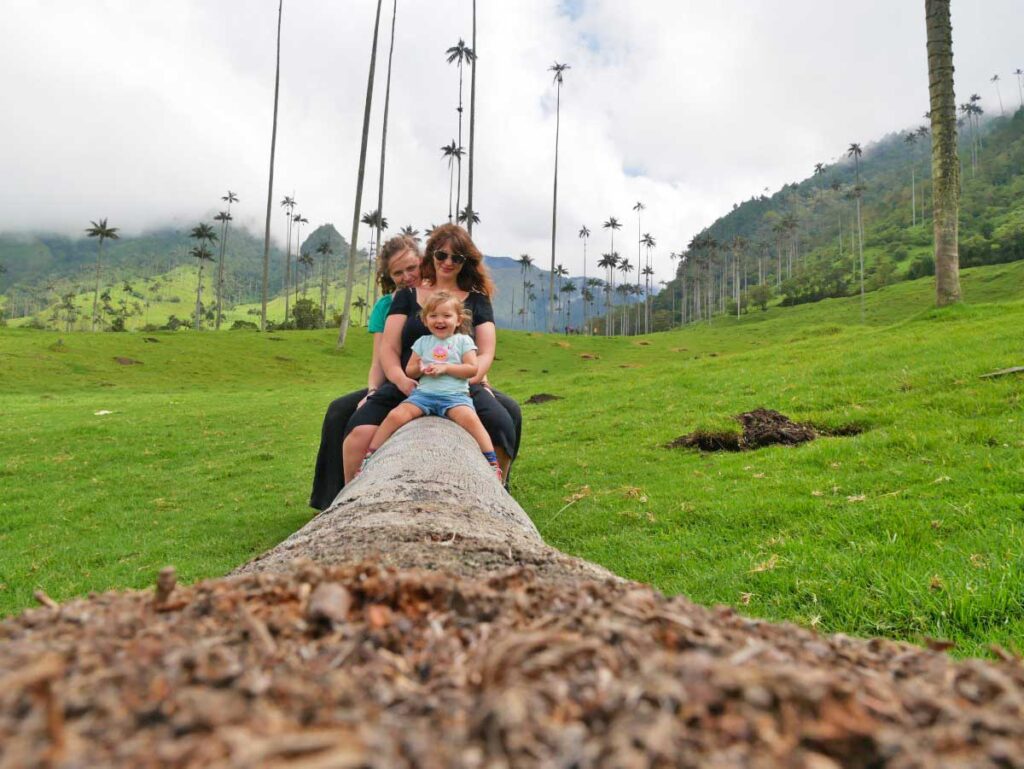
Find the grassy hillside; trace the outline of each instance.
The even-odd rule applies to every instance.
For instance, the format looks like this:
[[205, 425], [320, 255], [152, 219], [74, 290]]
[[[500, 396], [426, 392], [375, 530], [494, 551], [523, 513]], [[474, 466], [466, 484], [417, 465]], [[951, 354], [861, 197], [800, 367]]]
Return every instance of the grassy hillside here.
[[[731, 265], [738, 253], [751, 285], [757, 284], [760, 263], [775, 296], [793, 304], [817, 300], [824, 296], [843, 296], [858, 292], [860, 277], [854, 237], [856, 219], [853, 192], [859, 174], [853, 158], [843, 157], [801, 180], [784, 186], [774, 194], [754, 196], [708, 226], [705, 232], [721, 245], [710, 256], [697, 248], [683, 249], [684, 244], [670, 244], [688, 257], [679, 263], [692, 284], [695, 263], [710, 259], [712, 272], [719, 273], [725, 260]], [[863, 209], [865, 280], [867, 290], [933, 271], [930, 137], [913, 134], [913, 127], [864, 146], [859, 165]], [[1012, 116], [994, 118], [980, 124], [978, 166], [971, 165], [971, 130], [961, 129], [960, 152], [963, 171], [960, 217], [960, 266], [1004, 263], [1024, 258], [1024, 108]], [[668, 310], [673, 293], [682, 293], [678, 277], [655, 303], [658, 308]], [[781, 262], [782, 284], [777, 285]]]
[[[965, 289], [973, 304], [934, 311], [931, 281], [906, 282], [869, 294], [863, 325], [855, 299], [835, 299], [641, 338], [566, 338], [502, 331], [492, 380], [521, 401], [542, 392], [562, 399], [525, 407], [524, 450], [512, 476], [512, 490], [550, 543], [670, 592], [684, 592], [702, 603], [731, 603], [746, 613], [837, 631], [922, 640], [925, 636], [954, 639], [959, 653], [982, 654], [993, 641], [1013, 649], [1024, 632], [1024, 439], [1024, 379], [978, 379], [986, 371], [1024, 363], [1024, 262], [964, 271]], [[27, 607], [37, 586], [59, 599], [91, 590], [150, 585], [158, 568], [173, 562], [187, 580], [221, 574], [301, 526], [311, 515], [306, 503], [322, 413], [329, 400], [363, 381], [370, 347], [363, 333], [339, 353], [331, 332], [67, 335], [23, 329], [0, 329], [0, 406], [5, 416], [0, 438], [0, 551], [0, 614]], [[721, 429], [733, 424], [731, 416], [761, 405], [825, 427], [860, 426], [862, 434], [743, 453], [703, 454], [664, 446], [694, 428]]]

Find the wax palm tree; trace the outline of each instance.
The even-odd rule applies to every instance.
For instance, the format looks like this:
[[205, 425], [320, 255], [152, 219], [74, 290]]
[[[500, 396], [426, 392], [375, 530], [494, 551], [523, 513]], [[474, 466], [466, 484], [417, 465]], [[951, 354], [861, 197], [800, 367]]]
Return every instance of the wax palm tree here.
[[349, 257], [346, 280], [346, 290], [342, 318], [339, 329], [338, 348], [343, 347], [346, 341], [355, 282], [355, 271], [360, 219], [359, 211], [361, 207], [372, 98], [380, 15], [382, 0], [378, 0], [377, 4], [365, 100], [361, 146], [357, 177], [357, 186], [354, 203]]
[[[208, 261], [215, 261], [213, 254], [204, 242], [199, 243], [189, 251], [189, 255], [198, 260], [197, 289], [194, 319], [194, 328], [201, 331], [202, 311], [201, 297], [204, 265]], [[205, 227], [209, 225], [201, 225]]]
[[642, 212], [646, 207], [642, 202], [637, 201], [632, 209], [637, 213], [637, 226], [638, 248], [638, 265], [643, 263], [642, 255], [643, 251], [643, 239], [641, 235], [641, 218]]
[[1024, 109], [1024, 69], [1018, 68], [1012, 73], [1017, 77], [1021, 110]]
[[107, 217], [97, 221], [91, 221], [91, 226], [84, 231], [89, 238], [98, 238], [98, 245], [93, 309], [92, 313], [91, 330], [95, 331], [98, 318], [98, 304], [102, 250], [104, 241], [108, 239], [114, 240], [120, 238], [117, 233], [119, 228], [108, 226]]
[[[378, 181], [378, 190], [377, 211], [383, 211], [383, 202], [388, 119], [389, 111], [391, 77], [395, 32], [395, 25], [397, 14], [397, 0], [393, 0], [393, 9], [386, 81], [385, 101], [384, 106], [380, 165]], [[374, 234], [379, 248], [381, 241], [381, 230], [379, 226]], [[376, 301], [378, 286], [374, 282], [373, 291], [373, 300]]]
[[997, 73], [990, 78], [990, 82], [994, 84], [997, 92], [997, 95], [1000, 107], [1001, 115], [1005, 117], [1005, 111], [1002, 100], [1001, 95], [1001, 91], [999, 87], [1000, 76]]
[[[521, 276], [523, 283], [523, 306], [527, 307], [527, 280], [533, 260], [532, 257], [527, 254], [522, 254], [517, 260], [520, 266], [521, 272]], [[529, 285], [532, 289], [532, 284]]]
[[644, 266], [640, 272], [645, 278], [644, 319], [644, 323], [645, 333], [649, 333], [650, 327], [650, 307], [651, 277], [654, 273], [651, 263], [651, 250], [656, 247], [656, 242], [653, 236], [649, 233], [644, 233], [640, 240], [641, 244], [646, 250], [646, 261]]
[[303, 276], [303, 285], [302, 290], [303, 294], [303, 298], [306, 298], [308, 293], [308, 280], [311, 270], [315, 263], [314, 258], [308, 251], [301, 253], [296, 261], [304, 267]]
[[480, 217], [478, 212], [474, 211], [467, 205], [458, 215], [458, 222], [467, 224], [467, 228], [472, 223], [480, 223]]
[[605, 332], [606, 336], [612, 336], [612, 328], [611, 315], [612, 311], [611, 298], [611, 294], [614, 289], [614, 269], [618, 260], [617, 254], [613, 253], [607, 253], [602, 255], [597, 265], [606, 270], [605, 293], [606, 316], [605, 323]]
[[[476, 26], [477, 17], [476, 10], [476, 0], [472, 1], [472, 46], [473, 54], [471, 76], [470, 115], [470, 121], [468, 155], [468, 165], [467, 208], [473, 211], [474, 172], [475, 105], [477, 67], [478, 66]], [[471, 217], [467, 223], [467, 231], [472, 235], [474, 221]]]
[[441, 148], [443, 158], [447, 158], [450, 178], [449, 191], [448, 223], [452, 223], [453, 219], [453, 208], [452, 199], [454, 183], [454, 177], [455, 161], [461, 158], [462, 154], [462, 149], [454, 139], [448, 144]]
[[[629, 274], [635, 270], [635, 268], [626, 257], [618, 261], [617, 268], [622, 274], [623, 285], [619, 287], [624, 289], [623, 296], [626, 297], [628, 289], [626, 288]], [[627, 336], [629, 332], [628, 323], [628, 306], [623, 306], [622, 329], [621, 333]]]
[[[221, 200], [227, 203], [227, 210], [214, 219], [220, 219], [222, 223], [220, 242], [220, 250], [218, 266], [217, 291], [217, 303], [215, 329], [219, 330], [222, 318], [222, 305], [227, 237], [230, 223], [233, 219], [230, 212], [232, 204], [239, 201], [238, 196], [232, 191], [228, 190]], [[226, 217], [221, 220], [221, 216]]]
[[570, 281], [561, 287], [561, 292], [566, 295], [566, 317], [565, 324], [567, 329], [571, 322], [571, 306], [573, 294], [577, 292], [578, 286], [571, 281]]
[[916, 132], [911, 131], [904, 138], [905, 145], [907, 145], [910, 153], [910, 163], [912, 179], [912, 226], [916, 226], [916, 172], [914, 158], [914, 148], [918, 138]]
[[421, 240], [420, 235], [420, 231], [413, 228], [412, 224], [402, 227], [399, 231], [400, 235], [411, 238], [414, 242], [419, 243]]
[[603, 223], [602, 227], [609, 230], [611, 238], [610, 253], [615, 253], [614, 246], [614, 234], [616, 230], [621, 229], [622, 225], [615, 217], [608, 217], [610, 218]]
[[[368, 264], [365, 295], [368, 301], [371, 295], [371, 292], [375, 293], [372, 284], [375, 271], [377, 250], [380, 245], [377, 241], [373, 240], [371, 235], [370, 246], [367, 253], [368, 259]], [[367, 212], [363, 214], [361, 221], [373, 230], [379, 232], [387, 229], [388, 225], [386, 218], [383, 218], [379, 209], [371, 212]]]
[[553, 194], [551, 240], [551, 267], [549, 291], [549, 302], [547, 328], [549, 333], [553, 330], [555, 301], [555, 288], [554, 284], [555, 272], [557, 217], [559, 137], [560, 133], [560, 93], [564, 78], [564, 72], [572, 67], [567, 64], [561, 64], [556, 61], [547, 70], [554, 73], [553, 82], [556, 88], [556, 128], [554, 161]]
[[952, 35], [949, 0], [925, 0], [932, 145], [932, 195], [937, 305], [942, 306], [960, 301], [958, 242], [958, 222], [960, 189], [952, 51]]
[[[578, 236], [583, 242], [583, 286], [587, 286], [587, 243], [590, 235], [590, 231], [584, 224], [578, 232]], [[587, 305], [584, 300], [582, 309], [583, 317], [583, 328], [588, 329], [587, 316]]]
[[863, 153], [859, 143], [851, 143], [847, 151], [848, 156], [854, 157], [855, 163], [855, 186], [853, 191], [856, 203], [858, 252], [860, 277], [861, 318], [864, 318], [864, 283], [863, 228], [861, 206], [861, 200], [863, 189], [860, 182], [859, 171], [859, 161]]
[[217, 278], [215, 291], [216, 297], [216, 307], [215, 330], [219, 330], [222, 311], [222, 294], [224, 274], [224, 260], [226, 233], [228, 224], [233, 218], [228, 211], [220, 211], [213, 219], [221, 223], [221, 232]]
[[321, 320], [321, 327], [325, 326], [326, 322], [327, 303], [328, 293], [328, 279], [330, 268], [330, 258], [333, 253], [329, 240], [323, 240], [316, 248], [316, 252], [320, 255], [321, 261], [321, 283], [320, 298]]
[[[295, 253], [296, 255], [296, 265], [298, 264], [298, 256], [300, 255], [302, 242], [301, 237], [301, 226], [308, 223], [309, 220], [300, 214], [295, 214], [292, 218], [295, 225], [296, 233]], [[295, 293], [296, 299], [298, 295], [298, 267], [296, 266]], [[286, 308], [287, 306], [287, 290], [286, 292]], [[285, 318], [287, 321], [287, 314]]]
[[280, 76], [281, 26], [283, 6], [283, 0], [279, 0], [277, 36], [274, 99], [268, 192], [266, 215], [263, 261], [260, 330], [265, 330], [267, 318], [270, 237], [276, 140]]
[[289, 314], [289, 303], [291, 288], [291, 265], [292, 229], [295, 215], [294, 210], [296, 202], [293, 196], [284, 196], [279, 205], [285, 209], [286, 227], [286, 265], [284, 281], [285, 313], [284, 317], [286, 321]]
[[[464, 40], [460, 38], [457, 44], [447, 49], [446, 54], [446, 59], [449, 64], [456, 63], [458, 68], [459, 75], [458, 120], [458, 137], [457, 146], [462, 149], [462, 127], [463, 105], [462, 99], [463, 83], [463, 66], [467, 64], [471, 65], [476, 57], [473, 50], [465, 44]], [[455, 211], [459, 211], [461, 204], [461, 162], [462, 152], [457, 156], [458, 164], [458, 176]]]
[[355, 299], [354, 304], [354, 308], [360, 311], [360, 325], [364, 325], [365, 310], [368, 305], [364, 298], [360, 296]]

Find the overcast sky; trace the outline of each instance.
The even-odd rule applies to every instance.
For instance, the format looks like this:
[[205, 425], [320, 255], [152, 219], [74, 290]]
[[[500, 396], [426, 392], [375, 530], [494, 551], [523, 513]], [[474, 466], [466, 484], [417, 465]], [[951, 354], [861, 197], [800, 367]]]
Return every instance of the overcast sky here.
[[[656, 238], [659, 277], [669, 275], [669, 254], [738, 201], [808, 175], [815, 162], [834, 160], [851, 141], [866, 143], [892, 131], [919, 125], [928, 106], [923, 0], [632, 0], [478, 0], [477, 148], [475, 206], [483, 220], [474, 234], [485, 253], [549, 260], [556, 95], [548, 68], [555, 60], [570, 64], [562, 91], [558, 258], [577, 275], [582, 266], [579, 226], [592, 229], [590, 254], [609, 250], [602, 222], [613, 215], [625, 224], [616, 248], [635, 261], [636, 200], [646, 204], [641, 228]], [[78, 230], [102, 216], [129, 234], [168, 223], [183, 226], [215, 213], [227, 188], [239, 194], [235, 220], [262, 234], [267, 197], [277, 0], [4, 0], [6, 22], [0, 28], [3, 116], [0, 122], [0, 230]], [[274, 236], [283, 238], [282, 195], [293, 194], [312, 227], [330, 221], [349, 238], [375, 1], [371, 0], [284, 0], [281, 90], [274, 200]], [[457, 135], [458, 70], [444, 61], [444, 50], [471, 34], [471, 0], [399, 0], [392, 85], [384, 211], [392, 228], [444, 222], [448, 211], [448, 171], [439, 149]], [[1006, 108], [1020, 104], [1014, 69], [1024, 68], [1022, 0], [952, 0], [958, 100], [979, 92], [987, 112], [999, 111], [991, 75], [998, 73]], [[375, 208], [391, 0], [384, 2], [363, 212]], [[464, 139], [468, 147], [468, 72]]]

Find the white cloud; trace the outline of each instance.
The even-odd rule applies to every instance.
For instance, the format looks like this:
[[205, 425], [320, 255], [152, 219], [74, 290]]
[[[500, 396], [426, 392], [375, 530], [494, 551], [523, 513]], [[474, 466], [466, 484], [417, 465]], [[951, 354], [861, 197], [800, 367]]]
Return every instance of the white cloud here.
[[[854, 8], [837, 0], [726, 0], [712, 4], [695, 0], [573, 0], [571, 13], [548, 0], [479, 1], [479, 66], [475, 205], [484, 219], [477, 236], [486, 253], [514, 255], [527, 251], [542, 265], [549, 261], [555, 93], [547, 67], [555, 60], [570, 63], [563, 90], [560, 158], [558, 259], [577, 273], [581, 267], [580, 224], [592, 228], [591, 255], [608, 247], [601, 223], [612, 214], [624, 222], [619, 249], [635, 260], [635, 200], [644, 200], [643, 228], [657, 237], [660, 274], [670, 271], [667, 255], [739, 200], [807, 175], [815, 162], [835, 158], [850, 141], [864, 142], [917, 122], [928, 105], [923, 10], [919, 1], [865, 0]], [[272, 0], [11, 0], [0, 36], [0, 67], [5, 73], [5, 118], [0, 125], [0, 229], [77, 229], [101, 215], [130, 232], [170, 221], [188, 224], [215, 211], [227, 187], [243, 197], [235, 212], [240, 223], [261, 233], [265, 208], [277, 4]], [[280, 197], [293, 192], [313, 225], [329, 220], [349, 236], [373, 12], [373, 0], [285, 0], [274, 227], [281, 231]], [[456, 134], [457, 73], [444, 60], [444, 49], [470, 34], [470, 0], [399, 2], [389, 131], [385, 211], [393, 227], [443, 221], [447, 214], [448, 174], [439, 149]], [[959, 93], [981, 92], [990, 111], [997, 109], [989, 76], [1001, 72], [1006, 106], [1019, 103], [1013, 71], [1024, 6], [1016, 0], [954, 5], [954, 35]], [[363, 212], [376, 207], [381, 117], [391, 7], [384, 3]], [[469, 72], [463, 92], [467, 107], [462, 143], [468, 146]]]

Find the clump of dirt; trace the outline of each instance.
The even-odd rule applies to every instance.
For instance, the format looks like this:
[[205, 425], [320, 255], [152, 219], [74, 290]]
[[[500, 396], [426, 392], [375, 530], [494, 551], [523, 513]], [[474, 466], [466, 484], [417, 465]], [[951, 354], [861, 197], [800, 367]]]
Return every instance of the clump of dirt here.
[[813, 426], [820, 436], [837, 437], [851, 437], [859, 435], [865, 432], [869, 429], [867, 425], [859, 423], [850, 423], [833, 427], [816, 425]]
[[817, 436], [815, 429], [809, 425], [797, 423], [779, 412], [769, 409], [760, 408], [740, 414], [735, 417], [743, 427], [743, 442], [746, 448], [752, 449], [775, 444], [794, 445], [814, 440]]
[[120, 356], [115, 356], [114, 359], [119, 365], [127, 366], [130, 365], [142, 365], [142, 361], [136, 360], [131, 358]]
[[563, 399], [561, 398], [563, 397], [545, 393], [539, 393], [532, 396], [524, 402], [527, 404], [542, 404], [551, 401]]
[[742, 441], [742, 434], [726, 431], [717, 432], [702, 430], [697, 430], [687, 435], [681, 436], [666, 444], [666, 448], [695, 448], [706, 452], [723, 451], [739, 451], [743, 450]]
[[742, 427], [742, 434], [731, 431], [717, 432], [700, 430], [681, 436], [666, 444], [666, 448], [695, 448], [705, 451], [737, 451], [752, 450], [770, 445], [795, 445], [814, 440], [819, 434], [834, 436], [860, 434], [865, 428], [860, 425], [848, 425], [821, 431], [811, 424], [797, 423], [779, 412], [769, 409], [759, 408], [752, 411], [739, 414], [734, 417]]
[[307, 562], [284, 574], [255, 574], [179, 587], [165, 571], [155, 591], [111, 593], [59, 605], [40, 594], [41, 607], [0, 623], [0, 766], [23, 767], [374, 767], [739, 766], [762, 767], [1015, 767], [1024, 753], [1024, 665], [1007, 654], [998, 662], [955, 662], [944, 653], [881, 640], [864, 641], [744, 618], [728, 608], [707, 609], [634, 583], [584, 581], [551, 585], [522, 566], [479, 580], [420, 570], [385, 570], [370, 562], [325, 569]]
[[146, 343], [160, 343], [160, 340], [154, 337], [144, 337], [143, 340]]
[[581, 359], [586, 360], [595, 360], [599, 359], [599, 355], [595, 354], [587, 353], [582, 353], [580, 356]]

